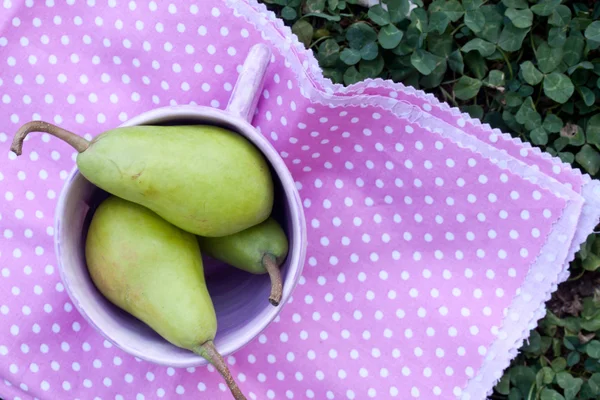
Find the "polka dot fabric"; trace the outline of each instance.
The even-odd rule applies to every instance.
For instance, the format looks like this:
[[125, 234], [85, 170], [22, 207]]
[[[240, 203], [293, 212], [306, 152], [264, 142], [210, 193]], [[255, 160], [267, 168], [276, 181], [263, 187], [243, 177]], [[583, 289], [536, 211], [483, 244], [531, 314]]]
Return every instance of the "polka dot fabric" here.
[[444, 398], [483, 399], [540, 312], [545, 296], [554, 288], [563, 265], [573, 256], [572, 248], [594, 227], [582, 217], [597, 221], [599, 206], [590, 199], [600, 191], [581, 176], [567, 172], [552, 175], [552, 161], [521, 155], [522, 145], [485, 135], [451, 114], [439, 112], [408, 89], [382, 85], [357, 92], [332, 90], [311, 71], [311, 59], [294, 45], [295, 39], [254, 1], [44, 1], [5, 0], [0, 7], [0, 143], [4, 149], [0, 169], [0, 345], [0, 396], [6, 399], [130, 399], [185, 398], [230, 399], [228, 390], [213, 367], [181, 370], [145, 363], [117, 349], [90, 327], [74, 308], [59, 278], [53, 246], [53, 219], [57, 198], [76, 157], [71, 147], [48, 135], [31, 134], [19, 159], [8, 150], [15, 129], [31, 119], [46, 119], [90, 138], [154, 107], [178, 104], [202, 104], [224, 109], [250, 46], [260, 41], [272, 45], [273, 57], [253, 123], [279, 152], [293, 174], [302, 199], [308, 224], [308, 258], [298, 287], [277, 320], [249, 345], [226, 359], [241, 388], [252, 399], [291, 399]]

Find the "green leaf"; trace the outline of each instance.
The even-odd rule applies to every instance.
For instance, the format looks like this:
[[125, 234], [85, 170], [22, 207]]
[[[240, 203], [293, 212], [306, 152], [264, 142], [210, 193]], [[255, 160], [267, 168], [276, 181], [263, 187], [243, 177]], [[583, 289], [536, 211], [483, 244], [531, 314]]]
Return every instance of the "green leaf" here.
[[473, 11], [480, 8], [484, 3], [484, 0], [463, 0], [462, 2], [463, 8], [464, 6], [465, 11]]
[[345, 64], [350, 65], [354, 65], [358, 63], [361, 59], [361, 55], [359, 50], [354, 49], [350, 48], [345, 48], [340, 54], [340, 58]]
[[437, 31], [440, 35], [444, 33], [447, 27], [450, 22], [450, 20], [446, 14], [442, 12], [435, 12], [431, 14], [429, 19], [428, 30], [429, 32], [433, 32]]
[[537, 375], [536, 378], [536, 383], [537, 383], [539, 387], [550, 384], [554, 379], [555, 375], [555, 372], [549, 367], [543, 367], [543, 368], [539, 370]]
[[566, 75], [557, 72], [553, 72], [544, 78], [543, 85], [543, 89], [545, 94], [551, 99], [559, 103], [563, 103], [567, 102], [572, 95], [574, 91], [574, 86], [570, 79]]
[[573, 400], [582, 387], [583, 381], [581, 378], [573, 378], [569, 372], [564, 371], [557, 374], [556, 377], [558, 385], [564, 390], [565, 400]]
[[456, 97], [462, 100], [467, 100], [472, 98], [477, 95], [481, 87], [482, 83], [479, 79], [476, 79], [463, 75], [454, 86], [454, 93]]
[[505, 84], [505, 76], [503, 72], [499, 70], [493, 70], [489, 72], [488, 76], [485, 81], [486, 85], [495, 88], [502, 88]]
[[543, 78], [543, 74], [535, 67], [531, 61], [526, 61], [520, 65], [524, 80], [531, 85], [536, 85], [541, 82]]
[[282, 9], [281, 14], [282, 18], [288, 20], [294, 20], [296, 17], [297, 19], [297, 12], [294, 8], [286, 6]]
[[[591, 253], [583, 260], [582, 265], [583, 269], [587, 270], [588, 271], [595, 271], [600, 268], [600, 257], [592, 253]], [[593, 358], [597, 358], [599, 357], [595, 357]]]
[[585, 30], [585, 37], [589, 40], [597, 42], [600, 42], [600, 21], [593, 21]]
[[404, 33], [394, 25], [390, 24], [383, 27], [379, 32], [378, 37], [378, 41], [382, 48], [387, 49], [392, 49], [398, 46], [401, 41], [403, 37]]
[[516, 131], [521, 131], [522, 127], [516, 120], [515, 115], [514, 115], [510, 112], [508, 110], [504, 110], [502, 113], [502, 119], [503, 121], [511, 130]]
[[580, 86], [577, 88], [580, 93], [581, 96], [587, 106], [591, 106], [594, 105], [595, 101], [595, 95], [593, 91], [587, 87], [585, 86]]
[[585, 42], [582, 36], [574, 35], [570, 35], [567, 39], [564, 46], [563, 59], [567, 66], [572, 66], [580, 62], [585, 44]]
[[499, 394], [503, 395], [507, 395], [509, 394], [510, 386], [510, 369], [508, 369], [503, 375], [502, 377], [497, 384], [496, 383], [495, 389]]
[[564, 45], [566, 41], [566, 30], [563, 28], [558, 27], [554, 27], [550, 29], [548, 36], [548, 44], [552, 47], [558, 47], [562, 48]]
[[541, 125], [541, 118], [540, 114], [536, 110], [533, 101], [531, 97], [527, 97], [519, 109], [515, 116], [516, 121], [521, 124], [525, 126], [528, 130], [532, 130]]
[[542, 73], [547, 74], [555, 70], [559, 65], [562, 60], [563, 56], [563, 48], [553, 48], [549, 46], [545, 41], [537, 48], [537, 53], [538, 67]]
[[445, 73], [447, 69], [447, 63], [445, 58], [441, 58], [441, 61], [435, 69], [428, 75], [422, 77], [420, 81], [421, 85], [425, 88], [433, 88], [439, 86], [443, 80]]
[[318, 58], [320, 65], [326, 67], [330, 67], [335, 65], [338, 60], [340, 48], [337, 42], [333, 39], [327, 39], [319, 45]]
[[591, 357], [596, 359], [600, 359], [600, 341], [596, 340], [591, 340], [586, 346], [586, 353]]
[[502, 28], [504, 16], [499, 12], [497, 7], [490, 5], [485, 5], [480, 8], [485, 18], [485, 23], [483, 28], [479, 31], [475, 31], [477, 36], [488, 41], [493, 43], [497, 43], [499, 39]]
[[485, 16], [482, 10], [477, 9], [475, 10], [471, 10], [467, 11], [464, 18], [464, 22], [467, 27], [476, 33], [480, 32], [484, 29], [486, 20], [485, 21]]
[[539, 355], [541, 350], [541, 337], [539, 333], [535, 330], [531, 330], [529, 336], [528, 341], [529, 342], [524, 345], [523, 345], [521, 349], [522, 351], [527, 353], [531, 353], [535, 355]]
[[467, 53], [473, 50], [478, 51], [483, 57], [491, 55], [495, 51], [496, 47], [495, 45], [480, 38], [476, 38], [471, 40], [464, 45], [461, 50], [466, 53]]
[[465, 54], [464, 58], [465, 62], [469, 69], [476, 78], [482, 79], [486, 76], [488, 69], [487, 65], [484, 58], [477, 52], [470, 52]]
[[344, 74], [343, 78], [345, 85], [349, 85], [362, 81], [364, 78], [356, 68], [355, 66], [352, 66], [348, 68]]
[[293, 24], [292, 28], [292, 32], [298, 37], [299, 41], [303, 43], [307, 47], [309, 47], [311, 43], [314, 34], [314, 30], [311, 24], [306, 21], [307, 20], [300, 19]]
[[[567, 359], [567, 364], [570, 368], [571, 367], [579, 363], [581, 359], [580, 353], [576, 351], [572, 351], [568, 354]], [[568, 154], [573, 155], [570, 153], [560, 153], [563, 154]], [[562, 156], [561, 159], [562, 161]]]
[[557, 115], [553, 114], [548, 114], [545, 119], [543, 125], [544, 129], [549, 132], [554, 133], [558, 133], [563, 126], [563, 122]]
[[388, 11], [384, 9], [381, 5], [377, 4], [370, 8], [368, 12], [368, 16], [372, 21], [381, 26], [389, 25], [391, 21]]
[[582, 31], [586, 29], [593, 21], [589, 18], [585, 16], [577, 16], [570, 21], [569, 26], [572, 30], [577, 31]]
[[303, 17], [315, 17], [327, 20], [336, 22], [341, 20], [341, 19], [340, 15], [333, 15], [327, 14], [323, 12], [311, 12], [313, 13], [308, 13], [303, 15]]
[[377, 34], [374, 29], [364, 22], [357, 22], [349, 27], [346, 33], [346, 38], [351, 48], [357, 49], [361, 49], [368, 44], [377, 41]]
[[526, 0], [502, 0], [502, 2], [506, 7], [511, 8], [523, 9], [528, 7], [528, 4]]
[[529, 31], [529, 28], [519, 28], [515, 26], [511, 22], [507, 23], [502, 31], [498, 40], [498, 46], [504, 50], [510, 52], [517, 51], [521, 49], [522, 43], [525, 37]]
[[534, 385], [536, 380], [536, 374], [533, 369], [521, 365], [517, 365], [511, 369], [511, 373], [510, 378], [512, 384], [518, 388], [521, 393], [528, 393], [532, 385]]
[[512, 388], [511, 388], [508, 396], [508, 400], [519, 400], [523, 399], [523, 396], [521, 392], [518, 388], [514, 387]]
[[590, 62], [588, 61], [584, 61], [570, 67], [569, 68], [567, 71], [569, 74], [573, 74], [576, 70], [581, 68], [583, 69], [592, 70], [594, 69], [594, 65]]
[[531, 141], [536, 145], [546, 145], [548, 142], [548, 135], [546, 131], [545, 131], [543, 127], [538, 127], [531, 131], [530, 134]]
[[509, 107], [515, 107], [520, 106], [523, 102], [522, 98], [517, 93], [513, 92], [508, 92], [505, 97], [506, 105]]
[[413, 49], [421, 48], [426, 37], [426, 35], [421, 32], [418, 28], [411, 24], [405, 31], [404, 41]]
[[565, 348], [572, 351], [576, 349], [575, 344], [575, 342], [578, 342], [578, 338], [574, 337], [564, 337], [563, 340], [563, 344]]
[[414, 8], [411, 12], [410, 17], [412, 26], [416, 27], [419, 31], [424, 33], [428, 32], [428, 16], [426, 11], [422, 8]]
[[461, 111], [464, 112], [468, 113], [472, 118], [482, 119], [484, 115], [484, 111], [482, 107], [478, 105], [468, 105], [460, 107]]
[[307, 12], [323, 12], [325, 7], [325, 0], [307, 0], [306, 3], [306, 8]]
[[383, 56], [379, 55], [373, 60], [362, 60], [359, 65], [359, 70], [363, 77], [368, 78], [375, 78], [379, 76], [383, 70], [385, 65], [384, 61]]
[[523, 84], [525, 85], [523, 85], [522, 84], [517, 93], [524, 97], [531, 96], [534, 92], [534, 90], [532, 86]]
[[376, 58], [379, 53], [379, 47], [377, 43], [375, 42], [370, 42], [360, 49], [360, 52], [362, 59], [367, 60], [373, 60]]
[[341, 70], [337, 68], [323, 68], [323, 76], [331, 80], [335, 83], [342, 84], [343, 82], [343, 76], [344, 70]]
[[395, 24], [400, 22], [407, 18], [409, 14], [410, 6], [409, 0], [386, 0], [385, 3], [387, 4], [388, 12], [390, 17], [390, 21]]
[[441, 35], [431, 33], [427, 35], [427, 47], [430, 52], [434, 54], [443, 58], [448, 58], [452, 52], [454, 45], [454, 41], [453, 37], [449, 34]]
[[600, 154], [593, 147], [586, 143], [580, 150], [577, 154], [575, 158], [578, 164], [580, 164], [589, 174], [593, 176], [597, 174], [600, 170]]
[[448, 63], [451, 70], [462, 75], [464, 72], [464, 62], [461, 51], [459, 50], [455, 50], [449, 55], [448, 59]]
[[551, 15], [556, 8], [561, 4], [561, 0], [543, 0], [538, 2], [530, 8], [536, 14], [542, 16], [547, 16]]
[[518, 10], [514, 8], [508, 8], [505, 12], [506, 17], [508, 17], [514, 25], [515, 27], [520, 28], [529, 28], [532, 24], [533, 18], [533, 14], [530, 9], [526, 9]]
[[421, 74], [425, 75], [429, 75], [437, 66], [441, 62], [441, 58], [436, 56], [429, 52], [421, 49], [417, 49], [411, 56], [411, 63]]
[[549, 24], [555, 26], [560, 27], [564, 27], [568, 25], [571, 19], [571, 11], [569, 7], [565, 5], [559, 5], [553, 12], [550, 17], [548, 21]]
[[596, 148], [600, 149], [600, 112], [591, 117], [588, 121], [586, 130], [586, 134], [587, 142], [596, 146]]
[[440, 11], [445, 13], [449, 18], [452, 22], [456, 22], [463, 16], [464, 12], [463, 7], [459, 1], [455, 0], [437, 0], [430, 4], [429, 8], [430, 12]]
[[589, 385], [592, 390], [593, 394], [600, 394], [600, 373], [595, 373], [589, 378], [588, 383]]
[[544, 388], [541, 390], [540, 400], [565, 400], [565, 398], [558, 392], [552, 389]]

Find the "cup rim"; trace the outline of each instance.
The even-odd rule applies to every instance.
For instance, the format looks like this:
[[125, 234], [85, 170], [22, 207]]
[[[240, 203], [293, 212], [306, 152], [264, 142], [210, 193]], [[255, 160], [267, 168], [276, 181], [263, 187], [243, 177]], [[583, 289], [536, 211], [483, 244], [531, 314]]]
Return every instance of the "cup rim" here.
[[[175, 105], [155, 108], [136, 115], [116, 127], [134, 126], [183, 119], [209, 119], [226, 125], [235, 132], [243, 136], [258, 148], [276, 173], [281, 184], [291, 217], [290, 222], [294, 243], [290, 243], [288, 280], [284, 284], [284, 289], [281, 304], [275, 308], [267, 302], [264, 308], [253, 321], [257, 321], [236, 335], [235, 339], [217, 346], [220, 353], [225, 357], [241, 350], [262, 333], [280, 314], [298, 285], [305, 263], [307, 248], [307, 230], [303, 205], [293, 177], [278, 152], [258, 130], [246, 120], [223, 110], [205, 106], [187, 105]], [[197, 355], [180, 361], [170, 362], [146, 356], [141, 350], [120, 342], [97, 324], [93, 317], [86, 312], [70, 283], [65, 271], [64, 261], [61, 250], [61, 221], [72, 182], [81, 174], [76, 164], [71, 170], [62, 188], [55, 208], [54, 219], [54, 246], [60, 277], [69, 296], [79, 312], [93, 328], [110, 342], [123, 351], [140, 359], [160, 365], [175, 367], [196, 367], [208, 364], [205, 359]]]

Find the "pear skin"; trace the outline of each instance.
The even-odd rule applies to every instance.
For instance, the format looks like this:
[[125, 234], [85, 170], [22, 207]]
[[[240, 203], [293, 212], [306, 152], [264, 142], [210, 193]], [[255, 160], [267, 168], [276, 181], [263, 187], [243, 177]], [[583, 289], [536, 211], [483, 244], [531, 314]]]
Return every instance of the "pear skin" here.
[[237, 268], [253, 274], [269, 274], [272, 288], [269, 300], [273, 306], [278, 306], [282, 297], [283, 286], [280, 268], [288, 254], [289, 246], [287, 237], [282, 227], [272, 216], [263, 222], [240, 232], [230, 235], [216, 238], [198, 237], [203, 253]]
[[236, 400], [245, 399], [230, 373], [223, 359], [216, 349], [213, 342], [217, 331], [217, 320], [213, 304], [206, 285], [200, 248], [195, 236], [171, 224], [146, 207], [111, 195], [101, 203], [93, 215], [86, 240], [85, 254], [88, 271], [96, 287], [111, 303], [142, 321], [173, 345], [192, 351], [207, 359], [223, 376]]
[[147, 207], [169, 222], [186, 231], [198, 235], [212, 237], [224, 236], [238, 232], [264, 221], [271, 214], [274, 200], [274, 185], [269, 167], [262, 153], [248, 140], [239, 134], [219, 127], [206, 125], [166, 126], [143, 126], [121, 127], [104, 132], [90, 142], [75, 134], [43, 121], [33, 121], [22, 126], [15, 135], [11, 148], [16, 155], [21, 155], [23, 142], [28, 133], [36, 131], [49, 133], [65, 141], [78, 151], [76, 162], [80, 172], [90, 182], [111, 194]]

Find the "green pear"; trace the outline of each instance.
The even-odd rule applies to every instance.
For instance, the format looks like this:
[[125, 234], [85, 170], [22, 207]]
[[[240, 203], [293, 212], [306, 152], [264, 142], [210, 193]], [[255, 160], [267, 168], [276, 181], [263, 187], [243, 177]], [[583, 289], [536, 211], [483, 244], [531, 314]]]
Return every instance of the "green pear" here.
[[245, 399], [230, 373], [226, 364], [214, 345], [214, 340], [217, 330], [217, 321], [213, 304], [206, 285], [201, 251], [195, 236], [171, 224], [146, 207], [111, 195], [99, 205], [92, 218], [85, 244], [85, 254], [88, 271], [96, 287], [111, 303], [142, 321], [173, 345], [195, 352], [209, 361], [223, 376], [236, 400]]
[[49, 133], [65, 141], [78, 151], [77, 165], [82, 175], [93, 184], [111, 194], [147, 207], [169, 222], [186, 231], [198, 235], [210, 237], [229, 235], [248, 228], [263, 221], [271, 214], [274, 198], [274, 185], [269, 167], [263, 155], [249, 140], [234, 132], [219, 127], [206, 125], [166, 126], [137, 126], [116, 128], [102, 133], [91, 141], [46, 122], [34, 121], [22, 126], [15, 135], [11, 148], [17, 155], [21, 155], [23, 142], [28, 133], [36, 131]]
[[289, 246], [287, 237], [283, 229], [272, 216], [263, 222], [240, 232], [234, 234], [216, 238], [204, 237], [197, 237], [203, 253], [237, 268], [253, 274], [269, 274], [271, 282], [271, 292], [269, 300], [273, 306], [278, 306], [282, 297], [283, 284], [280, 269], [281, 265], [287, 256]]

